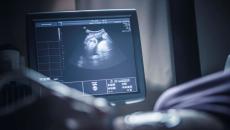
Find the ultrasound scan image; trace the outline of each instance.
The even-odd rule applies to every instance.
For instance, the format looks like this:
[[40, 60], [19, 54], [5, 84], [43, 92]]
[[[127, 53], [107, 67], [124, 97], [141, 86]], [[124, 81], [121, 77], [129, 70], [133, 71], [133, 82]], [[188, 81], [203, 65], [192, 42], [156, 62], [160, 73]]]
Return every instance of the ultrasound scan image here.
[[76, 66], [80, 68], [89, 69], [102, 69], [109, 68], [116, 65], [120, 63], [124, 60], [125, 56], [122, 54], [121, 50], [117, 47], [116, 46], [109, 34], [107, 33], [105, 29], [101, 28], [103, 29], [97, 30], [92, 30], [86, 29], [85, 32], [85, 37], [84, 41], [82, 41], [83, 46], [82, 50], [84, 50], [83, 53], [78, 56], [74, 55], [73, 56], [74, 58], [71, 59], [73, 59], [75, 58], [74, 62], [72, 60], [71, 62]]
[[[67, 82], [78, 81], [93, 80], [108, 79], [124, 77], [135, 77], [136, 75], [135, 62], [134, 57], [132, 32], [128, 29], [126, 25], [122, 23], [115, 23], [111, 24], [92, 24], [69, 26], [65, 26], [61, 28], [61, 43], [63, 46], [64, 51], [63, 52], [64, 69], [63, 74], [64, 76], [63, 81]], [[96, 90], [100, 88], [94, 87], [93, 90]]]
[[[136, 91], [135, 86], [134, 86], [131, 91], [130, 86], [135, 84], [136, 68], [134, 48], [133, 35], [130, 27], [129, 20], [124, 18], [125, 19], [87, 20], [61, 21], [61, 24], [54, 22], [38, 22], [36, 30], [36, 39], [38, 42], [36, 43], [38, 58], [38, 68], [41, 73], [48, 76], [52, 79], [62, 82], [71, 87], [88, 94], [97, 95], [113, 93]], [[122, 79], [115, 87], [113, 82], [109, 84], [110, 90], [106, 90], [107, 81], [113, 80]], [[123, 79], [129, 79], [130, 81], [123, 83]], [[122, 83], [125, 84], [127, 88], [122, 88]], [[46, 25], [54, 25], [51, 27]], [[42, 23], [45, 26], [41, 27]]]

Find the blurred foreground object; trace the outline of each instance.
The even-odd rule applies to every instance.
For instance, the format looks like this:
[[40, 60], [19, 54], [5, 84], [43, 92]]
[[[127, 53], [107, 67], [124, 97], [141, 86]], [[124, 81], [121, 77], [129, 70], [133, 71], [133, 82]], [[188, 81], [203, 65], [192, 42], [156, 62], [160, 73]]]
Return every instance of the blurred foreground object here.
[[[121, 117], [114, 118], [113, 112], [104, 99], [99, 98], [95, 98], [89, 95], [82, 96], [82, 93], [58, 82], [50, 80], [51, 79], [39, 73], [19, 65], [18, 67], [4, 65], [0, 69], [2, 70], [0, 74], [0, 128], [6, 130], [206, 130], [223, 130], [229, 128], [230, 108], [230, 72], [221, 72], [204, 77], [169, 89], [158, 99], [154, 109], [155, 112], [139, 112]], [[10, 63], [15, 61], [13, 57], [18, 57], [16, 52], [14, 56], [7, 56], [13, 53], [6, 53], [0, 53], [9, 58], [9, 60], [1, 60], [10, 65]]]
[[107, 103], [104, 99], [91, 97], [93, 96], [86, 95], [82, 98], [82, 93], [74, 89], [68, 87], [58, 82], [52, 81], [47, 77], [39, 73], [19, 65], [20, 57], [18, 52], [14, 50], [6, 50], [0, 51], [1, 60], [0, 87], [0, 129], [7, 130], [87, 130], [98, 129], [102, 130], [106, 128], [110, 128], [111, 116], [112, 112]]
[[136, 113], [122, 117], [117, 118], [114, 123], [116, 130], [207, 130], [223, 130], [223, 126], [221, 122], [212, 116], [206, 113], [201, 112], [192, 110], [177, 110], [172, 109], [162, 112], [144, 112]]
[[116, 130], [206, 130], [229, 130], [230, 126], [229, 124], [230, 114], [230, 71], [223, 71], [217, 73], [206, 76], [177, 86], [171, 88], [164, 92], [160, 97], [156, 103], [154, 108], [154, 112], [136, 113], [122, 117], [117, 118], [114, 123]]
[[228, 120], [230, 117], [230, 71], [226, 72], [222, 71], [217, 73], [206, 76], [189, 82], [172, 88], [167, 90], [165, 93], [163, 93], [156, 103], [155, 106], [154, 110], [157, 111], [164, 111], [170, 109], [190, 109], [194, 110], [208, 113], [224, 121], [224, 122], [228, 122]]
[[226, 60], [224, 71], [229, 71], [230, 69], [230, 54], [229, 54]]

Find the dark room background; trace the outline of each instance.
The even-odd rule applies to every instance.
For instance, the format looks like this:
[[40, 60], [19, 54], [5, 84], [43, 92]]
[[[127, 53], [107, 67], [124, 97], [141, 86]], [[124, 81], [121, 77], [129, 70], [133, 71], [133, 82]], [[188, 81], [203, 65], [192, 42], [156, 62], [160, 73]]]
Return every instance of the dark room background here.
[[[118, 107], [120, 114], [123, 114], [138, 111], [151, 110], [154, 104], [154, 102], [161, 92], [167, 88], [175, 84], [175, 80], [174, 67], [172, 55], [172, 44], [170, 26], [170, 19], [168, 7], [168, 0], [89, 0], [32, 0], [23, 0], [19, 1], [15, 0], [9, 0], [7, 1], [2, 1], [0, 5], [0, 12], [1, 16], [0, 25], [0, 45], [10, 43], [20, 50], [23, 56], [27, 57], [26, 47], [25, 20], [25, 14], [29, 12], [59, 11], [70, 10], [106, 9], [131, 8], [137, 9], [139, 23], [139, 27], [141, 32], [142, 49], [143, 53], [145, 72], [147, 87], [147, 100], [141, 103], [125, 106]], [[230, 5], [228, 0], [195, 0], [195, 10], [199, 51], [202, 75], [205, 75], [222, 70], [224, 66], [227, 56], [230, 52]]]

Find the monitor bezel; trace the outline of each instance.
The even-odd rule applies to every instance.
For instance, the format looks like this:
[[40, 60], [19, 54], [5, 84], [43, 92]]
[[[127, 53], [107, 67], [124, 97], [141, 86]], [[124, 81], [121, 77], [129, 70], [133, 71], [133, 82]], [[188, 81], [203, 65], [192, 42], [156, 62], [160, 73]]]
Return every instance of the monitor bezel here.
[[76, 11], [48, 12], [30, 13], [26, 15], [27, 38], [28, 64], [29, 67], [36, 70], [37, 69], [36, 64], [36, 52], [35, 44], [33, 44], [35, 41], [35, 34], [34, 21], [38, 20], [47, 19], [69, 18], [79, 18], [98, 17], [102, 17], [122, 15], [126, 15], [130, 16], [131, 26], [133, 38], [135, 64], [136, 66], [136, 78], [137, 82], [138, 92], [129, 93], [117, 94], [104, 95], [96, 96], [97, 97], [102, 97], [114, 103], [130, 103], [142, 101], [145, 99], [146, 95], [146, 89], [144, 71], [142, 55], [142, 50], [141, 45], [140, 34], [139, 30], [137, 14], [135, 9], [111, 9], [107, 10], [90, 10]]

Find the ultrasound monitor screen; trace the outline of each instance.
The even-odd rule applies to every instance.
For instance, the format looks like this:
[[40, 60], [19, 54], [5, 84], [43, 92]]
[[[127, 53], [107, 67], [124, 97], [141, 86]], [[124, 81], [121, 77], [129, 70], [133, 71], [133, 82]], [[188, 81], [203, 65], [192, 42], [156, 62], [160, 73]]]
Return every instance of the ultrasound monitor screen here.
[[36, 53], [34, 58], [36, 59], [32, 68], [35, 68], [39, 72], [54, 80], [64, 83], [68, 86], [81, 91], [83, 96], [87, 94], [96, 96], [113, 97], [116, 99], [115, 95], [124, 95], [124, 96], [141, 93], [140, 84], [138, 74], [139, 72], [137, 68], [138, 67], [136, 59], [134, 32], [136, 28], [132, 28], [132, 19], [131, 15], [114, 15], [98, 16], [94, 17], [76, 17], [78, 18], [70, 17], [58, 17], [34, 19], [32, 20], [33, 32], [34, 36], [33, 49]]

